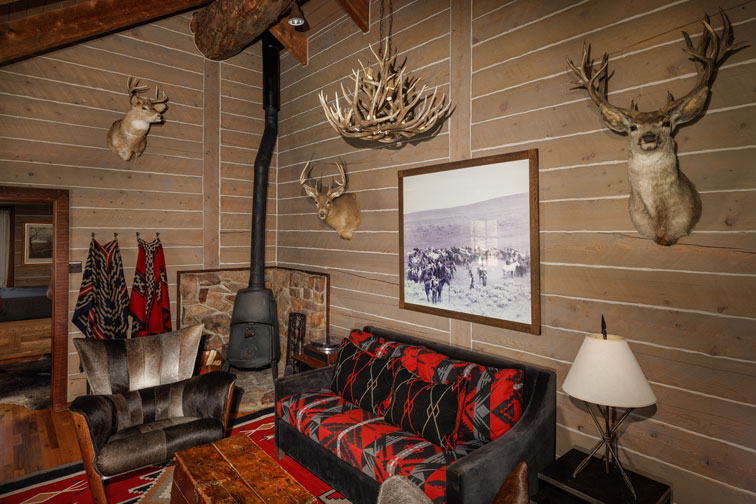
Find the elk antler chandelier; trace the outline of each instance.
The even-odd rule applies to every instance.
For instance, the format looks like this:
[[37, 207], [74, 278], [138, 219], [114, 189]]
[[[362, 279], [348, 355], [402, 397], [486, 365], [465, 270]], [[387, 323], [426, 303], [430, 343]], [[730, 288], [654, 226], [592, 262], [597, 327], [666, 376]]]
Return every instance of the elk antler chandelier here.
[[424, 94], [427, 86], [419, 88], [420, 78], [409, 75], [405, 67], [406, 61], [397, 68], [396, 63], [397, 51], [391, 51], [389, 46], [390, 32], [383, 43], [383, 16], [381, 12], [381, 37], [383, 45], [377, 54], [369, 47], [379, 65], [375, 72], [370, 66], [366, 67], [358, 59], [361, 69], [351, 71], [354, 87], [351, 93], [347, 93], [342, 82], [341, 89], [346, 106], [342, 109], [337, 90], [333, 106], [329, 106], [327, 96], [321, 90], [319, 98], [327, 119], [331, 126], [344, 137], [389, 143], [413, 137], [417, 134], [431, 130], [438, 120], [445, 117], [450, 108], [451, 102], [446, 100], [445, 92], [437, 101], [438, 85], [432, 93]]

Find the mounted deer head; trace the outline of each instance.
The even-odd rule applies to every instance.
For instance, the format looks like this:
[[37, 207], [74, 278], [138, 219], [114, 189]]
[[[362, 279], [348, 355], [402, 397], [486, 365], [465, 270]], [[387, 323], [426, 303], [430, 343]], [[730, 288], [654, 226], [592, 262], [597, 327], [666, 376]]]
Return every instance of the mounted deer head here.
[[608, 55], [604, 54], [597, 72], [593, 72], [593, 61], [590, 57], [590, 46], [584, 46], [582, 62], [579, 67], [568, 59], [568, 64], [578, 79], [578, 87], [586, 89], [591, 99], [599, 109], [603, 121], [612, 131], [630, 136], [628, 178], [631, 186], [629, 209], [632, 222], [641, 235], [651, 238], [660, 245], [673, 245], [682, 237], [688, 235], [699, 220], [701, 213], [701, 199], [694, 185], [678, 167], [675, 142], [672, 137], [677, 126], [691, 121], [701, 114], [706, 105], [716, 69], [729, 54], [743, 47], [743, 43], [735, 45], [732, 25], [724, 12], [720, 9], [723, 25], [722, 35], [718, 36], [711, 26], [708, 16], [702, 21], [704, 30], [698, 45], [694, 46], [688, 34], [683, 32], [687, 48], [682, 50], [694, 61], [697, 71], [697, 83], [687, 95], [676, 100], [668, 93], [666, 106], [652, 112], [640, 112], [634, 101], [627, 110], [610, 104], [607, 99]]
[[324, 193], [319, 183], [314, 187], [306, 185], [306, 177], [310, 164], [308, 160], [300, 176], [300, 183], [309, 197], [313, 199], [318, 212], [318, 217], [335, 230], [342, 239], [351, 240], [354, 232], [360, 223], [360, 208], [358, 200], [353, 193], [343, 194], [346, 188], [346, 179], [344, 167], [341, 163], [337, 163], [342, 181], [336, 181], [336, 186], [332, 188], [333, 182], [329, 183], [328, 191]]
[[139, 96], [139, 93], [149, 90], [149, 86], [138, 86], [139, 81], [129, 76], [127, 86], [131, 108], [122, 119], [115, 121], [112, 125], [107, 136], [107, 143], [109, 148], [124, 160], [130, 161], [134, 155], [141, 156], [146, 146], [146, 136], [152, 123], [162, 123], [164, 119], [162, 114], [167, 108], [168, 96], [163, 92], [160, 98], [157, 86], [154, 99], [147, 98]]

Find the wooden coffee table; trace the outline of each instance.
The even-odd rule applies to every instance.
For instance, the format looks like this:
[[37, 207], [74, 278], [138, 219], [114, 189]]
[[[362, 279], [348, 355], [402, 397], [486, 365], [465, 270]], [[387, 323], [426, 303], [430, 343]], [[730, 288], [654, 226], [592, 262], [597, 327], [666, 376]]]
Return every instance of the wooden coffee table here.
[[244, 435], [236, 435], [231, 437], [176, 453], [174, 458], [175, 466], [171, 495], [171, 504], [308, 504], [317, 502], [316, 498], [303, 487], [260, 447]]

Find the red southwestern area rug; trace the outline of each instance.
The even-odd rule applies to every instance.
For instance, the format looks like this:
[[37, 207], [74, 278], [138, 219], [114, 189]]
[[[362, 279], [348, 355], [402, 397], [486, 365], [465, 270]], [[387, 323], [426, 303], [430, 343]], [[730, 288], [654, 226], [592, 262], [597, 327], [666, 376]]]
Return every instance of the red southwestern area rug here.
[[[0, 484], [0, 504], [93, 504], [82, 462], [79, 462], [45, 471]], [[173, 474], [173, 466], [171, 462], [132, 472], [111, 480], [106, 486], [109, 503], [114, 504], [168, 504], [170, 500], [170, 492]], [[233, 423], [232, 434], [245, 434], [275, 459], [274, 431], [273, 414], [269, 409], [264, 411], [238, 418]], [[351, 504], [343, 496], [287, 456], [284, 460], [280, 461], [281, 466], [324, 504]]]

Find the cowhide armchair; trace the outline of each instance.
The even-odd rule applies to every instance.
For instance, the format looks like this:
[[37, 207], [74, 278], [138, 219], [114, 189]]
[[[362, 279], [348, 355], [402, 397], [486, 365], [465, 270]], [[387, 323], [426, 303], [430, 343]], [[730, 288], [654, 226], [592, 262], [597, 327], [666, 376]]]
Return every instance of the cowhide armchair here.
[[96, 504], [107, 504], [105, 481], [116, 475], [170, 459], [175, 452], [222, 438], [225, 434], [235, 379], [233, 374], [219, 371], [192, 377], [203, 326], [197, 325], [165, 334], [120, 340], [73, 339], [93, 394], [76, 398], [70, 406], [92, 495]]

